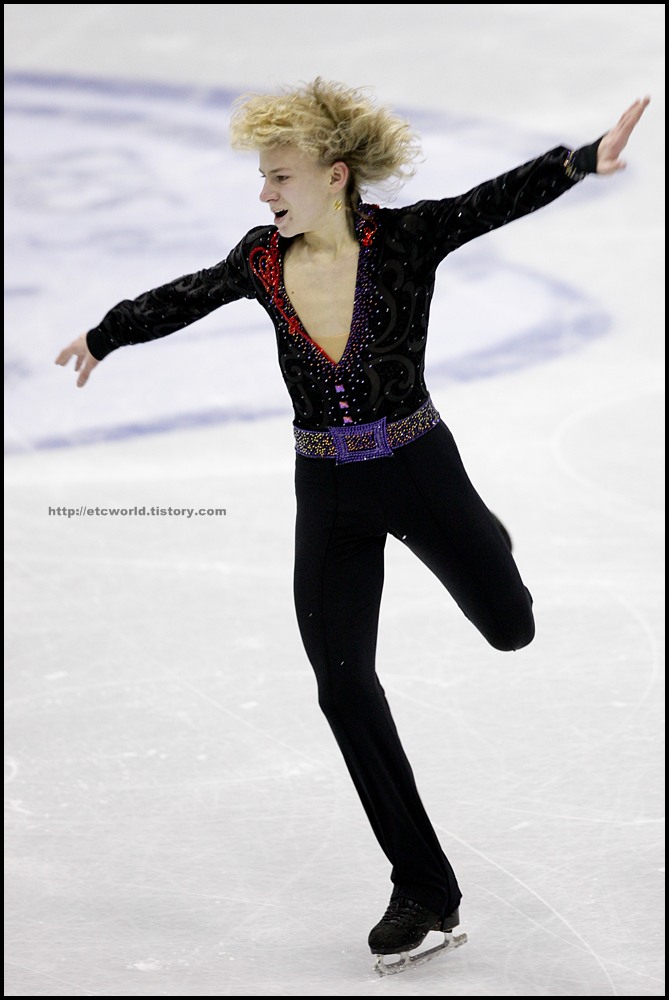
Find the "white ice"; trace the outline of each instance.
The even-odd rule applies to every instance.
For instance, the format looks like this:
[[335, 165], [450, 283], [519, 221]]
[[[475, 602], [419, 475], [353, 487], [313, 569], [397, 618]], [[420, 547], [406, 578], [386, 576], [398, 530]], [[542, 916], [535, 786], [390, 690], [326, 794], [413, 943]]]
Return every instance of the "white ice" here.
[[[5, 341], [6, 765], [5, 996], [664, 996], [664, 948], [664, 4], [537, 4], [289, 5], [5, 4]], [[229, 152], [225, 137], [231, 98], [244, 90], [273, 88], [320, 76], [366, 87], [412, 119], [424, 137], [425, 161], [396, 202], [457, 193], [558, 143], [580, 145], [600, 136], [634, 99], [648, 93], [652, 100], [626, 151], [628, 169], [610, 179], [591, 178], [554, 205], [464, 249], [440, 269], [428, 358], [428, 383], [479, 490], [513, 534], [518, 562], [535, 599], [538, 638], [518, 654], [489, 649], [431, 575], [399, 545], [388, 543], [378, 669], [426, 804], [460, 880], [466, 947], [395, 977], [378, 978], [365, 940], [390, 895], [389, 867], [369, 828], [315, 696], [292, 608], [293, 452], [290, 409], [265, 314], [251, 302], [234, 304], [168, 340], [114, 353], [77, 390], [73, 369], [54, 366], [56, 353], [120, 299], [220, 260], [250, 226], [266, 221], [255, 158]], [[69, 510], [143, 507], [225, 510], [225, 515], [66, 515]]]

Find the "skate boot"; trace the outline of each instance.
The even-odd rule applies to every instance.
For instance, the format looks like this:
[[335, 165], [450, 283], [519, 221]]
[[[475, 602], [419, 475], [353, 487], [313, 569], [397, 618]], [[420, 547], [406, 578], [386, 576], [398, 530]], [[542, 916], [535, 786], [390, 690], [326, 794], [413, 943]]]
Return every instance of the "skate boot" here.
[[[398, 897], [391, 900], [382, 919], [370, 932], [368, 942], [371, 951], [376, 957], [376, 971], [383, 975], [399, 972], [412, 965], [424, 962], [450, 947], [456, 947], [466, 942], [466, 935], [453, 936], [452, 931], [459, 923], [459, 913], [457, 909], [447, 917], [441, 919], [438, 914], [419, 903], [405, 897]], [[444, 932], [444, 941], [435, 947], [413, 956], [408, 954], [420, 946], [431, 930]], [[383, 956], [399, 954], [399, 960], [393, 963], [385, 962]]]

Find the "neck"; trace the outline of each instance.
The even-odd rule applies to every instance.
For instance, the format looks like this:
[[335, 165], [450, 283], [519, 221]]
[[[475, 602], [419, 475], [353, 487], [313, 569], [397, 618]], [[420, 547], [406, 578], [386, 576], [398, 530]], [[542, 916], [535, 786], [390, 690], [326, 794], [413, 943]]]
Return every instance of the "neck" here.
[[353, 245], [358, 245], [346, 211], [338, 214], [321, 229], [308, 231], [302, 234], [301, 241], [305, 250], [310, 253], [326, 254], [334, 258], [343, 252], [349, 251]]

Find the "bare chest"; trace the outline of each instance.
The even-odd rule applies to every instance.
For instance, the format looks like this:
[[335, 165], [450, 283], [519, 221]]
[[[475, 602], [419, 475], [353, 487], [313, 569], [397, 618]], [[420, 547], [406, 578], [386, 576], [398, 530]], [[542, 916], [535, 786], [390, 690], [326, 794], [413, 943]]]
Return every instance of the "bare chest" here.
[[354, 307], [359, 252], [358, 247], [334, 261], [315, 263], [288, 255], [284, 263], [284, 285], [288, 296], [305, 332], [333, 361], [338, 362], [343, 354], [350, 334]]

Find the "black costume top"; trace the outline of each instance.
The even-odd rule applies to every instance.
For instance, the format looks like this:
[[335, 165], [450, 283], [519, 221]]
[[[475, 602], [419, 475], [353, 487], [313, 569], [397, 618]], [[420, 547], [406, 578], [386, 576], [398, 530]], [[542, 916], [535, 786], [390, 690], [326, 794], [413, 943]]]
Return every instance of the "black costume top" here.
[[293, 404], [295, 426], [308, 430], [372, 422], [385, 416], [389, 422], [415, 412], [430, 396], [423, 377], [429, 313], [437, 267], [449, 253], [480, 235], [522, 217], [555, 199], [596, 168], [597, 142], [573, 152], [561, 146], [459, 196], [421, 202], [393, 209], [359, 203], [356, 215], [356, 232], [360, 248], [352, 325], [344, 354], [337, 364], [305, 333], [283, 285], [282, 260], [290, 239], [281, 237], [274, 225], [252, 228], [222, 262], [117, 304], [87, 336], [88, 349], [98, 361], [118, 347], [157, 339], [183, 328], [225, 304], [244, 297], [258, 299], [275, 326], [280, 367]]

